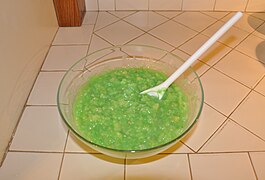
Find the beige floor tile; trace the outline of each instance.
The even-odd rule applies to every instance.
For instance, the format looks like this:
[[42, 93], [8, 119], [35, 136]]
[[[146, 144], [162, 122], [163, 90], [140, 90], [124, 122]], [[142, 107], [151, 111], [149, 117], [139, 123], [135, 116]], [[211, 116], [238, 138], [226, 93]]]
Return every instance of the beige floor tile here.
[[[249, 15], [247, 14], [243, 14], [243, 15], [234, 25], [234, 27], [236, 27], [243, 30], [248, 32], [252, 32], [264, 22], [264, 21], [257, 18]], [[221, 19], [221, 21], [226, 22], [236, 13], [233, 12]]]
[[143, 34], [143, 31], [142, 31], [135, 27], [127, 23], [122, 21], [119, 21], [106, 27], [96, 32], [96, 34], [105, 39], [109, 42], [115, 45], [122, 45]]
[[[217, 62], [223, 57], [230, 51], [231, 51], [231, 48], [224, 45], [218, 42], [215, 42], [199, 59], [211, 66], [215, 64]], [[178, 48], [186, 52], [191, 55], [195, 53], [209, 38], [207, 36], [199, 34]]]
[[248, 97], [242, 103], [231, 116], [231, 118], [252, 132], [265, 140], [265, 133], [264, 129], [265, 123], [264, 119], [265, 115], [264, 106], [265, 108], [265, 97], [259, 94], [254, 91], [252, 91]]
[[187, 155], [179, 154], [174, 154], [170, 155], [158, 155], [147, 158], [135, 160], [127, 160], [126, 171], [126, 180], [159, 180], [163, 179], [167, 180], [176, 179], [191, 179], [189, 169], [189, 167]]
[[235, 51], [232, 51], [214, 66], [217, 69], [221, 71], [231, 77], [237, 80], [247, 86], [251, 88], [252, 88], [258, 83], [265, 73], [265, 66], [259, 62], [239, 52], [234, 50]]
[[174, 145], [168, 149], [160, 153], [162, 154], [167, 153], [165, 154], [179, 153], [183, 154], [184, 153], [194, 153], [192, 150], [181, 142], [180, 141], [178, 142]]
[[[247, 32], [242, 30], [235, 27], [231, 27], [218, 41], [232, 48], [236, 46], [248, 36], [250, 34]], [[217, 22], [202, 32], [203, 34], [208, 36], [210, 37], [218, 30], [224, 25], [224, 22], [219, 21]]]
[[214, 11], [210, 11], [208, 12], [201, 12], [203, 13], [214, 18], [219, 20], [220, 19], [227, 15], [228, 14], [230, 13], [228, 12]]
[[89, 44], [93, 29], [94, 25], [83, 25], [79, 27], [60, 27], [56, 35], [52, 44], [55, 45], [64, 45], [71, 44], [69, 45], [76, 44]]
[[140, 28], [145, 31], [148, 31], [153, 28], [166, 21], [168, 19], [154, 12], [150, 11], [141, 11], [136, 13], [135, 13], [123, 19], [126, 21]]
[[265, 52], [264, 50], [265, 46], [264, 44], [265, 40], [256, 36], [252, 35], [251, 35], [248, 37], [241, 43], [236, 47], [236, 51], [237, 50], [245, 54], [262, 62], [265, 62]]
[[156, 38], [155, 37], [148, 34], [145, 34], [132, 41], [127, 44], [133, 44], [144, 45], [156, 47], [170, 52], [171, 51], [175, 48], [174, 47]]
[[182, 11], [154, 11], [157, 13], [163, 15], [163, 16], [168, 18], [169, 19], [170, 19], [178, 15], [182, 14]]
[[88, 47], [87, 45], [80, 45], [82, 46], [77, 45], [75, 46], [52, 46], [50, 49], [48, 54], [42, 67], [42, 70], [48, 71], [61, 70], [67, 70], [75, 63], [86, 55]]
[[[211, 67], [206, 64], [200, 61], [197, 61], [193, 63], [192, 67], [194, 71], [199, 75], [197, 76], [200, 76], [210, 68]], [[182, 59], [183, 60], [185, 61], [191, 56], [189, 55], [188, 54], [184, 52], [179, 50], [180, 49], [175, 49], [172, 53], [176, 55]]]
[[[181, 66], [186, 59], [187, 58], [182, 58], [186, 56], [188, 57], [186, 53], [183, 52], [178, 50], [175, 50], [171, 53], [167, 54], [160, 59], [160, 61], [167, 63], [168, 65], [171, 69], [172, 73], [179, 67]], [[177, 53], [177, 57], [176, 55]]]
[[182, 142], [186, 144], [195, 151], [197, 152], [199, 149], [211, 136], [219, 127], [226, 119], [226, 117], [210, 107], [208, 105], [204, 104], [204, 105], [201, 116], [199, 118], [197, 123], [193, 128], [182, 140]]
[[265, 152], [251, 152], [250, 155], [255, 171], [257, 175], [257, 179], [265, 179], [265, 173], [264, 169], [265, 165]]
[[[192, 67], [193, 69], [197, 74], [199, 76], [203, 74], [205, 72], [211, 67], [206, 64], [200, 61], [197, 61], [193, 63]], [[185, 61], [191, 56], [189, 55], [188, 54], [184, 52], [179, 50], [180, 49], [175, 49], [175, 50], [171, 52], [182, 60]], [[164, 57], [163, 60], [164, 61], [168, 62], [170, 64], [176, 65], [175, 61], [173, 59], [175, 58], [168, 57]], [[179, 63], [179, 67], [181, 64], [183, 63]]]
[[98, 50], [100, 50], [104, 48], [111, 47], [112, 45], [108, 42], [106, 41], [94, 34], [92, 37], [91, 42], [89, 46], [88, 54], [89, 54]]
[[256, 91], [263, 94], [265, 97], [265, 77], [264, 77], [255, 88]]
[[69, 152], [86, 153], [99, 153], [99, 152], [93, 149], [80, 140], [75, 137], [72, 133], [69, 133], [69, 135], [67, 141], [65, 152]]
[[18, 126], [10, 148], [11, 150], [34, 151], [63, 152], [66, 141], [67, 131], [58, 112], [57, 107], [47, 107], [31, 106], [26, 108], [22, 116]]
[[249, 93], [250, 89], [249, 89], [237, 82], [217, 71], [213, 69], [211, 69], [205, 73], [201, 78], [202, 84], [204, 89], [205, 101], [208, 104], [222, 112], [223, 114], [228, 115], [233, 111], [248, 93]]
[[197, 51], [195, 50], [198, 50], [209, 38], [207, 36], [200, 34], [197, 35], [188, 41], [184, 44], [179, 47], [179, 49], [189, 54], [190, 55], [191, 55]]
[[95, 26], [95, 31], [96, 31], [106, 26], [115, 22], [119, 20], [120, 19], [115, 16], [107, 12], [99, 12], [98, 15], [97, 20]]
[[265, 141], [262, 140], [231, 120], [230, 120], [224, 124], [214, 135], [204, 146], [200, 151], [201, 152], [229, 152], [256, 151], [265, 150]]
[[[196, 35], [196, 32], [177, 23], [173, 21], [169, 21], [151, 30], [150, 33], [155, 36], [167, 42], [175, 47], [176, 47], [182, 44], [191, 38]], [[166, 32], [168, 33], [165, 33]]]
[[137, 11], [108, 11], [108, 12], [121, 19], [122, 19], [130, 15], [135, 13]]
[[185, 25], [194, 30], [200, 32], [215, 22], [217, 20], [204, 14], [199, 12], [185, 12], [180, 15], [172, 19], [180, 23]]
[[179, 57], [184, 61], [185, 61], [191, 56], [189, 54], [179, 49], [174, 49], [176, 50], [172, 51], [173, 54]]
[[81, 24], [86, 25], [93, 25], [95, 24], [97, 19], [98, 13], [97, 11], [87, 11], [85, 14], [83, 21], [83, 23]]
[[223, 179], [229, 180], [233, 180], [237, 179], [244, 180], [256, 180], [255, 175], [251, 166], [251, 162], [250, 161], [247, 153], [226, 153], [224, 154], [191, 154], [190, 157], [192, 176], [194, 180], [225, 180]]
[[34, 85], [28, 100], [27, 104], [30, 105], [55, 105], [57, 104], [56, 100], [57, 96], [57, 92], [59, 84], [62, 78], [65, 73], [63, 72], [41, 72], [38, 76], [36, 81]]
[[87, 179], [98, 179], [119, 180], [123, 180], [124, 178], [124, 161], [125, 160], [112, 158], [104, 155], [79, 154], [65, 154], [62, 168], [60, 176], [60, 180]]
[[27, 153], [13, 152], [9, 152], [3, 165], [0, 169], [0, 179], [5, 180], [36, 180], [34, 179], [43, 180], [55, 180], [58, 178], [59, 170], [62, 158], [62, 154], [44, 153]]

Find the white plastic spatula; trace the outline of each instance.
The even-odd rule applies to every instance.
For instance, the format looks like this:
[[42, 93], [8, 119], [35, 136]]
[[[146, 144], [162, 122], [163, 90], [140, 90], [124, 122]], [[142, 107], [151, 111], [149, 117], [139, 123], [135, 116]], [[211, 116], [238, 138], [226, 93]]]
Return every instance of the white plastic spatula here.
[[159, 97], [157, 98], [162, 99], [163, 96], [168, 87], [185, 71], [211, 46], [228, 30], [240, 19], [243, 14], [241, 12], [237, 12], [234, 16], [223, 25], [210, 39], [201, 46], [198, 50], [175, 71], [167, 80], [160, 84], [156, 86], [146, 90], [140, 93], [141, 94], [147, 94], [149, 95]]

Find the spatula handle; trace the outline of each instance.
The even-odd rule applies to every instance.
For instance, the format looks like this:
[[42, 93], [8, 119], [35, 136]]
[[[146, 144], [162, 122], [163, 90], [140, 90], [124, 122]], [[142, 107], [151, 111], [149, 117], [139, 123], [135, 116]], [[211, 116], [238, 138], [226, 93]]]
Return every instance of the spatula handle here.
[[186, 60], [184, 64], [179, 68], [164, 82], [167, 87], [173, 83], [181, 74], [185, 71], [210, 47], [228, 30], [240, 19], [243, 14], [242, 12], [237, 12], [234, 16], [223, 25], [214, 35], [197, 50], [188, 60]]

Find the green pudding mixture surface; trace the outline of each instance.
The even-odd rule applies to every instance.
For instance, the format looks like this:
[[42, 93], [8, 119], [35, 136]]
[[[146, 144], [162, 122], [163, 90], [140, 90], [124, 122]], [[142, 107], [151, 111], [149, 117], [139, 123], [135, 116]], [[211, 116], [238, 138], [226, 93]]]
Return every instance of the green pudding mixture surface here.
[[160, 101], [157, 97], [153, 97], [146, 94], [140, 94], [140, 92], [163, 82], [168, 77], [160, 72], [144, 68], [122, 68], [109, 71], [92, 77], [80, 88], [74, 101], [73, 112], [77, 127], [83, 137], [92, 142], [108, 148], [123, 150], [138, 150], [147, 149], [164, 144], [172, 140], [182, 133], [184, 124], [187, 119], [188, 109], [186, 96], [180, 88], [175, 85], [171, 85], [166, 92]]

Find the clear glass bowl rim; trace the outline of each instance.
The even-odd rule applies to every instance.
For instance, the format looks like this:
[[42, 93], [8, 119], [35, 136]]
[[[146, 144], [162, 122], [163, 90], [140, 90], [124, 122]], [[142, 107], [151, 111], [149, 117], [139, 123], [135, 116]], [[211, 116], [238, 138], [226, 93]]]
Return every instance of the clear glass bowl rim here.
[[[64, 116], [62, 111], [60, 107], [60, 98], [59, 96], [62, 85], [66, 77], [73, 67], [74, 67], [80, 62], [86, 58], [102, 51], [109, 49], [113, 49], [127, 47], [139, 47], [152, 48], [158, 50], [163, 51], [175, 57], [183, 62], [185, 62], [183, 59], [176, 55], [170, 52], [163, 49], [147, 45], [129, 44], [131, 45], [124, 45], [112, 46], [97, 50], [85, 56], [72, 65], [65, 73], [62, 78], [59, 85], [57, 92], [57, 107], [59, 111], [59, 113], [64, 122], [70, 130], [71, 131], [80, 139], [85, 143], [88, 144], [104, 149], [112, 151], [119, 152], [130, 153], [145, 152], [157, 149], [162, 148], [175, 142], [180, 139], [188, 133], [191, 128], [195, 125], [202, 111], [204, 100], [204, 92], [202, 84], [198, 75], [195, 70], [194, 71], [192, 67], [188, 67], [195, 76], [199, 83], [199, 85], [201, 92], [201, 98], [200, 107], [198, 112], [192, 123], [190, 125], [182, 134], [173, 139], [172, 140], [160, 145], [153, 147], [145, 149], [137, 150], [123, 150], [106, 147], [92, 142], [88, 140], [78, 133], [78, 131], [74, 129]], [[158, 61], [154, 63], [162, 63]]]

